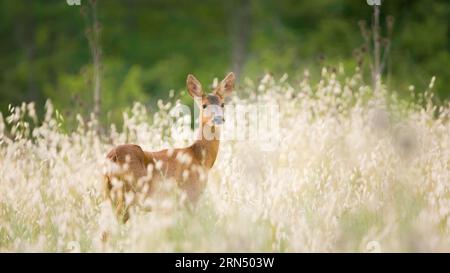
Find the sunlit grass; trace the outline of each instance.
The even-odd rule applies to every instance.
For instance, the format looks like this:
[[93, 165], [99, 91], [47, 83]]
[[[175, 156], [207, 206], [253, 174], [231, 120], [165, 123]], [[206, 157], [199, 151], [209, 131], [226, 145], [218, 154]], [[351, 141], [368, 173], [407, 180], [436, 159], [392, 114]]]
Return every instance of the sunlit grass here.
[[[226, 141], [221, 144], [218, 159], [210, 173], [207, 187], [194, 213], [186, 209], [147, 212], [137, 211], [126, 225], [118, 224], [109, 206], [102, 198], [102, 169], [106, 154], [113, 145], [130, 142], [149, 150], [186, 145], [187, 141], [175, 141], [168, 134], [168, 111], [173, 104], [160, 103], [158, 113], [150, 113], [138, 103], [124, 117], [124, 128], [109, 127], [107, 135], [98, 136], [93, 123], [79, 118], [78, 129], [68, 134], [58, 128], [64, 121], [48, 102], [45, 120], [37, 121], [33, 103], [12, 108], [0, 117], [0, 251], [84, 251], [88, 252], [111, 251], [288, 251], [304, 252], [311, 251], [449, 251], [450, 175], [450, 141], [449, 106], [437, 107], [432, 103], [430, 89], [418, 102], [402, 101], [384, 90], [374, 94], [357, 74], [349, 78], [324, 72], [321, 81], [311, 83], [306, 79], [299, 84], [289, 84], [286, 77], [276, 80], [266, 76], [260, 83], [247, 80], [236, 92], [231, 104], [278, 103], [280, 111], [280, 141], [277, 150], [264, 151], [258, 141]], [[101, 241], [101, 233], [108, 230], [108, 241]]]

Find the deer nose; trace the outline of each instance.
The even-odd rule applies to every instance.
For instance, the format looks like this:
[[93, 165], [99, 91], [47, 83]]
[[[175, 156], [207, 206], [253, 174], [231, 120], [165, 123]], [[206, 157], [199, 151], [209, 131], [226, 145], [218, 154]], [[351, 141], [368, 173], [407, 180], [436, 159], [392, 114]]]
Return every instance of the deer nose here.
[[224, 118], [221, 116], [215, 116], [213, 122], [214, 120], [214, 124], [220, 125], [221, 124], [224, 122]]

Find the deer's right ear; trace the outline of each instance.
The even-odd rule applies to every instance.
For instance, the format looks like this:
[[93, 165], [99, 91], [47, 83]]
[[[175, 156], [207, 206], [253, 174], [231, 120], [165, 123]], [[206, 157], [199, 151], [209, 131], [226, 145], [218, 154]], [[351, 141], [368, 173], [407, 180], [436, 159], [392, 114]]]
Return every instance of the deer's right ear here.
[[190, 73], [187, 77], [187, 89], [189, 93], [193, 98], [197, 98], [202, 97], [203, 93], [201, 85], [199, 81], [191, 74]]

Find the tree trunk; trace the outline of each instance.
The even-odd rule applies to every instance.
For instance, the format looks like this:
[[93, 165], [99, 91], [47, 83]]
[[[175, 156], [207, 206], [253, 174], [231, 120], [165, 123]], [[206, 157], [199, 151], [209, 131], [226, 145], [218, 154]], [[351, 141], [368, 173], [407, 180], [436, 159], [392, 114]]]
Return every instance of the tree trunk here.
[[90, 41], [90, 45], [93, 61], [93, 71], [94, 91], [94, 114], [97, 124], [97, 131], [100, 132], [100, 124], [101, 102], [101, 82], [102, 78], [101, 74], [102, 70], [101, 63], [101, 55], [102, 55], [100, 43], [100, 36], [101, 32], [100, 25], [98, 21], [97, 12], [97, 1], [91, 1], [92, 13], [92, 24]]
[[245, 63], [250, 36], [251, 13], [251, 2], [248, 0], [237, 0], [233, 2], [232, 13], [232, 29], [231, 33], [232, 37], [232, 65], [233, 71], [238, 79], [239, 78], [243, 67]]
[[16, 17], [21, 19], [16, 20], [15, 29], [16, 38], [20, 46], [23, 50], [24, 57], [26, 61], [27, 67], [27, 85], [25, 97], [27, 101], [37, 101], [39, 98], [39, 93], [38, 87], [36, 81], [34, 64], [36, 53], [35, 32], [33, 15], [28, 8], [21, 11], [21, 16]]
[[374, 5], [373, 22], [372, 30], [373, 34], [374, 52], [374, 64], [372, 74], [373, 87], [376, 93], [378, 91], [380, 82], [381, 82], [380, 60], [380, 46], [381, 42], [380, 31], [379, 19], [380, 15], [380, 10], [378, 5]]

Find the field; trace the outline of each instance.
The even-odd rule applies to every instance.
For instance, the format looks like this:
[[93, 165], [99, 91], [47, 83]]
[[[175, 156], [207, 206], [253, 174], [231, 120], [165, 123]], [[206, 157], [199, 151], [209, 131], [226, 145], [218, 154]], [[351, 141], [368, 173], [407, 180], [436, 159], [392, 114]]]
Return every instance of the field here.
[[[230, 104], [276, 104], [279, 110], [279, 138], [275, 149], [264, 149], [266, 144], [261, 139], [229, 140], [221, 143], [218, 159], [210, 173], [207, 188], [194, 212], [179, 207], [177, 199], [159, 200], [161, 209], [149, 212], [137, 211], [126, 225], [117, 223], [109, 205], [102, 199], [102, 175], [106, 152], [116, 144], [136, 143], [149, 150], [185, 145], [189, 141], [176, 139], [170, 134], [168, 113], [175, 102], [175, 97], [159, 103], [158, 112], [150, 112], [138, 102], [124, 116], [123, 127], [109, 126], [104, 134], [96, 134], [95, 123], [79, 118], [78, 129], [68, 133], [60, 128], [64, 119], [49, 101], [46, 106], [46, 116], [38, 120], [32, 103], [10, 108], [10, 112], [0, 115], [0, 251], [39, 252], [184, 252], [188, 251], [291, 252], [331, 252], [344, 251], [359, 252], [450, 251], [450, 192], [450, 106], [436, 106], [432, 97], [434, 78], [422, 97], [401, 99], [384, 87], [374, 93], [358, 74], [347, 76], [342, 70], [335, 74], [323, 70], [320, 82], [311, 82], [306, 76], [301, 83], [292, 83], [287, 76], [277, 79], [266, 76], [261, 81], [246, 79], [236, 91]], [[102, 242], [101, 233], [108, 231], [108, 240]]]

